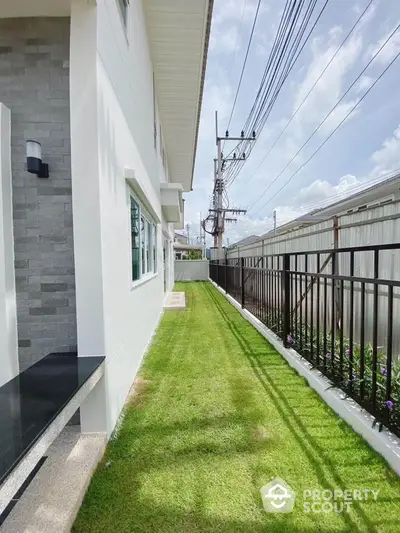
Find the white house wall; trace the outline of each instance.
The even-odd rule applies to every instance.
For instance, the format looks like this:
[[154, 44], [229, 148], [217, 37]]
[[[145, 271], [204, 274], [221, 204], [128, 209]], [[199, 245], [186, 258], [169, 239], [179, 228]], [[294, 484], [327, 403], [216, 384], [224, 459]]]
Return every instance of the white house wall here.
[[14, 377], [18, 372], [17, 329], [16, 294], [15, 286], [14, 265], [13, 219], [12, 210], [12, 188], [11, 165], [11, 114], [9, 109], [0, 103], [0, 296], [0, 386]]
[[[88, 98], [81, 104], [83, 115], [71, 120], [74, 211], [75, 231], [77, 235], [75, 247], [77, 285], [78, 355], [106, 355], [106, 370], [104, 396], [101, 387], [95, 396], [97, 404], [83, 406], [81, 413], [83, 431], [106, 430], [109, 435], [113, 429], [153, 333], [161, 316], [164, 297], [163, 244], [166, 243], [168, 264], [166, 289], [171, 291], [173, 282], [173, 264], [172, 259], [173, 225], [164, 221], [160, 203], [160, 182], [165, 180], [160, 154], [159, 133], [155, 150], [153, 132], [153, 77], [142, 6], [140, 1], [130, 3], [126, 36], [117, 2], [99, 0], [96, 7], [80, 6], [72, 18], [72, 26], [77, 32], [72, 35], [71, 54], [71, 117], [77, 111], [86, 86]], [[132, 283], [130, 208], [130, 189], [125, 177], [125, 169], [133, 172], [141, 190], [146, 192], [147, 200], [160, 222], [157, 227], [157, 272]], [[106, 412], [105, 428], [95, 426], [104, 422], [100, 419], [93, 424], [93, 412], [105, 408]], [[91, 68], [85, 76], [85, 61], [90, 65], [95, 57], [95, 73]], [[85, 214], [85, 197], [91, 204]], [[90, 77], [95, 77], [96, 85], [94, 91]], [[96, 50], [92, 50], [94, 37], [96, 42]], [[88, 148], [84, 144], [91, 138]], [[94, 282], [89, 279], [91, 270]], [[82, 46], [87, 51], [80, 53]]]

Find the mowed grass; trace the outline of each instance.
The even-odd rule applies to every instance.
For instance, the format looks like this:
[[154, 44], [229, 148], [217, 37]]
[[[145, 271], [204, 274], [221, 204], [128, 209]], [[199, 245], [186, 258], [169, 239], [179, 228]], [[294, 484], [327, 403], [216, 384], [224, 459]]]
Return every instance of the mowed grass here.
[[[376, 453], [326, 406], [306, 383], [209, 283], [177, 284], [176, 290], [185, 290], [188, 308], [185, 312], [166, 312], [140, 372], [141, 391], [127, 406], [124, 420], [115, 438], [110, 442], [105, 456], [95, 473], [73, 529], [74, 533], [176, 533], [209, 532], [237, 533], [280, 532], [325, 533], [344, 532], [400, 532], [400, 480]], [[354, 502], [349, 513], [306, 513], [303, 508], [304, 489], [379, 489], [378, 501]], [[268, 514], [263, 509], [259, 489], [277, 475], [284, 479], [297, 493], [294, 511], [288, 514]]]

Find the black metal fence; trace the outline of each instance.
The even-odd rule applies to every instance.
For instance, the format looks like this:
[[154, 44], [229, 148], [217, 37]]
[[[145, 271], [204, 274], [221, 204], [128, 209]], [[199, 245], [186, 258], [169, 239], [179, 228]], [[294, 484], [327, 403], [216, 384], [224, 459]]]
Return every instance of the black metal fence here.
[[[290, 253], [268, 256], [212, 261], [210, 265], [210, 278], [282, 339], [285, 345], [295, 349], [348, 395], [353, 398], [375, 417], [380, 429], [384, 424], [400, 437], [400, 264], [395, 264], [390, 277], [385, 266], [400, 247], [400, 243], [380, 246], [371, 246]], [[359, 272], [366, 272], [367, 264], [372, 276], [360, 277]], [[349, 266], [340, 270], [340, 264]]]

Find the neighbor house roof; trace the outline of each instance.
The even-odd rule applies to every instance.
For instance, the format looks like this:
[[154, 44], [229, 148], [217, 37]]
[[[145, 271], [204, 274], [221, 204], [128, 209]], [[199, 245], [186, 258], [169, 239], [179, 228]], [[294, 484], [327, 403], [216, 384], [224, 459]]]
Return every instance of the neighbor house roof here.
[[[372, 205], [390, 201], [396, 195], [400, 195], [400, 174], [396, 173], [387, 179], [372, 185], [345, 198], [341, 199], [326, 206], [315, 209], [277, 228], [277, 234], [285, 233], [292, 231], [300, 226], [315, 224], [322, 220], [326, 220], [336, 216], [357, 210], [364, 209]], [[260, 237], [260, 240], [273, 237], [275, 231], [271, 230]]]
[[246, 237], [230, 246], [230, 248], [234, 248], [234, 247], [246, 245], [255, 242], [260, 239], [260, 236], [255, 235], [251, 235], [247, 237]]

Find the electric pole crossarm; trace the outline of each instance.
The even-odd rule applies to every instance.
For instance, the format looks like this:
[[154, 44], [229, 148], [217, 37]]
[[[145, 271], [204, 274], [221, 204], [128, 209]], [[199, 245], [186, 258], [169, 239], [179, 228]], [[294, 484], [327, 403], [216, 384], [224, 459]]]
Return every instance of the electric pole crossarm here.
[[217, 140], [220, 141], [254, 141], [255, 139], [255, 137], [217, 137]]

